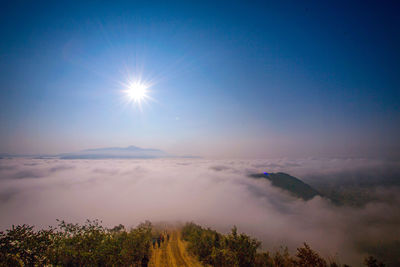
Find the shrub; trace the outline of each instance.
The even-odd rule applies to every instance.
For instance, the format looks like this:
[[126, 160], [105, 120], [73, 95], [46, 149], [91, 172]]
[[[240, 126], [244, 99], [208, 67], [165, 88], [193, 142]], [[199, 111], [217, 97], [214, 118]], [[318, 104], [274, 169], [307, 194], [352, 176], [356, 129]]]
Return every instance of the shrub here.
[[83, 225], [68, 223], [60, 221], [57, 228], [46, 230], [34, 231], [32, 226], [25, 225], [13, 227], [4, 233], [0, 231], [0, 266], [41, 266], [45, 265], [64, 266], [140, 266], [143, 259], [150, 259], [150, 245], [152, 225], [148, 222], [140, 225], [138, 227], [127, 232], [122, 225], [117, 226], [110, 230], [101, 226], [98, 220], [88, 221]]

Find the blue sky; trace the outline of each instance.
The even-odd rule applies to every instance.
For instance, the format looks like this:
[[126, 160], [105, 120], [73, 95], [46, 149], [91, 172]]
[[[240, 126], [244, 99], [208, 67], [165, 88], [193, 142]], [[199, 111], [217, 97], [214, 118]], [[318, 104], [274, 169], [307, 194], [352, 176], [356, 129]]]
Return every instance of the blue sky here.
[[[399, 4], [371, 2], [310, 1], [306, 3], [292, 2], [218, 2], [192, 1], [169, 3], [142, 1], [103, 2], [99, 1], [35, 1], [10, 1], [0, 12], [0, 153], [58, 153], [96, 147], [132, 145], [159, 148], [175, 154], [192, 154], [210, 157], [352, 156], [399, 156], [400, 116], [400, 55]], [[141, 111], [136, 105], [127, 105], [120, 84], [139, 77], [154, 83], [149, 93], [154, 100], [143, 104]]]

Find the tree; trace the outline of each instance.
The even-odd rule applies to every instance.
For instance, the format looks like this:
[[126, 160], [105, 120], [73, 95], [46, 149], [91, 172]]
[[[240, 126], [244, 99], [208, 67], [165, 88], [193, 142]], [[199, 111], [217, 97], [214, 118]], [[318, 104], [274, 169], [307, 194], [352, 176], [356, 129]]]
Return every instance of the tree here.
[[295, 261], [295, 265], [300, 267], [327, 267], [327, 262], [322, 258], [317, 253], [312, 250], [308, 244], [304, 243], [304, 247], [298, 248], [297, 251], [296, 255], [297, 259]]

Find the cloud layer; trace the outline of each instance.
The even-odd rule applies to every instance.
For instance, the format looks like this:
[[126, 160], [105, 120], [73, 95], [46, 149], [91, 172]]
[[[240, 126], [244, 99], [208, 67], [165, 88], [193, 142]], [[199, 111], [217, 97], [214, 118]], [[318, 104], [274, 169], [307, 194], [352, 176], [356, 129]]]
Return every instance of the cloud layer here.
[[[147, 219], [154, 221], [192, 221], [227, 232], [232, 225], [237, 225], [239, 230], [255, 236], [263, 241], [264, 248], [273, 249], [285, 244], [292, 250], [306, 241], [325, 256], [333, 257], [338, 256], [343, 262], [352, 263], [359, 262], [366, 252], [378, 244], [389, 247], [400, 240], [400, 201], [398, 186], [377, 186], [385, 175], [393, 178], [400, 170], [398, 163], [359, 159], [333, 159], [319, 160], [313, 159], [291, 160], [287, 159], [269, 160], [220, 160], [216, 161], [200, 159], [107, 160], [20, 159], [0, 159], [0, 229], [8, 228], [13, 224], [29, 223], [41, 227], [54, 224], [56, 218], [74, 222], [82, 222], [86, 219], [100, 218], [107, 226], [122, 224], [133, 226]], [[268, 181], [250, 179], [247, 174], [262, 171], [284, 171], [312, 183], [341, 183], [350, 179], [362, 180], [364, 175], [377, 176], [373, 191], [377, 198], [362, 207], [336, 206], [325, 199], [318, 197], [306, 202], [295, 198], [271, 186]], [[385, 201], [389, 195], [391, 201]]]

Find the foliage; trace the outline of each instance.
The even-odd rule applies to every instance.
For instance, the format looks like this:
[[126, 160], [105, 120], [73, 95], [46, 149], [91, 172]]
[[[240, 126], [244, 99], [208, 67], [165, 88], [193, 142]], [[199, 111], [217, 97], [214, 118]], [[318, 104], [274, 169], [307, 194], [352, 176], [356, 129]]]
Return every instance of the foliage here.
[[[331, 259], [329, 263], [316, 252], [306, 243], [301, 247], [297, 249], [297, 253], [293, 256], [290, 255], [287, 247], [281, 247], [281, 249], [272, 253], [260, 250], [261, 243], [255, 239], [243, 234], [239, 234], [236, 227], [233, 227], [231, 233], [224, 235], [217, 232], [209, 228], [204, 228], [193, 223], [187, 223], [182, 230], [182, 238], [188, 242], [188, 248], [189, 252], [198, 257], [200, 261], [207, 265], [223, 267], [233, 266], [238, 267], [294, 267], [350, 267], [347, 265], [342, 265]], [[366, 260], [367, 267], [383, 267], [374, 258], [371, 257]]]
[[308, 244], [304, 243], [304, 247], [300, 248], [297, 249], [297, 253], [296, 255], [297, 259], [295, 259], [295, 266], [304, 267], [310, 266], [319, 267], [327, 267], [327, 262], [322, 258], [316, 252], [312, 250]]
[[47, 230], [42, 230], [35, 232], [32, 226], [24, 225], [20, 226], [14, 226], [10, 229], [5, 232], [7, 233], [0, 232], [0, 264], [6, 266], [17, 266], [21, 265], [28, 266], [33, 266], [36, 264], [44, 265], [47, 261], [46, 255], [51, 248], [52, 242], [52, 237], [54, 233], [53, 229]]
[[256, 260], [257, 250], [261, 244], [260, 242], [244, 234], [238, 234], [236, 226], [232, 229], [231, 233], [227, 235], [223, 235], [211, 229], [205, 229], [193, 223], [187, 223], [182, 230], [183, 239], [189, 242], [188, 250], [199, 258], [203, 263], [215, 266], [256, 266]]
[[4, 233], [0, 231], [0, 266], [41, 266], [45, 265], [62, 266], [140, 266], [143, 260], [150, 258], [150, 245], [152, 225], [148, 222], [140, 225], [136, 228], [126, 231], [122, 225], [109, 229], [102, 227], [98, 220], [88, 221], [83, 225], [68, 223], [60, 220], [58, 228], [51, 228], [47, 230], [34, 231], [32, 226], [25, 225], [13, 227]]
[[[0, 266], [147, 266], [151, 253], [152, 237], [160, 235], [150, 222], [143, 223], [135, 228], [128, 230], [121, 224], [110, 229], [103, 227], [98, 220], [88, 221], [82, 225], [59, 221], [58, 227], [35, 231], [33, 226], [26, 225], [14, 226], [10, 229], [0, 233]], [[209, 228], [204, 228], [193, 223], [187, 223], [182, 229], [182, 238], [188, 242], [187, 248], [189, 252], [197, 257], [204, 265], [224, 267], [331, 267], [350, 266], [338, 264], [330, 259], [329, 263], [313, 250], [305, 242], [303, 247], [298, 248], [294, 256], [290, 255], [288, 249], [284, 247], [272, 253], [260, 250], [261, 242], [245, 234], [241, 233], [234, 226], [229, 234], [222, 234]], [[367, 267], [384, 267], [385, 265], [370, 255], [364, 262]]]

